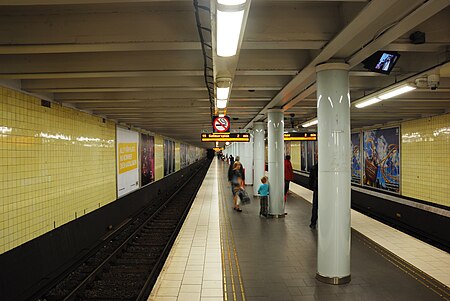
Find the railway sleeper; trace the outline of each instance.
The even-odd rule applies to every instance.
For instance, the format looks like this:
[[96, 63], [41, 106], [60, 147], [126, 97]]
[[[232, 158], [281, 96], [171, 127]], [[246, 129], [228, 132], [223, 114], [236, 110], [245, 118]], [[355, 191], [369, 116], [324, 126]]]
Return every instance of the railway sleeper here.
[[123, 265], [118, 265], [112, 266], [104, 273], [113, 273], [117, 274], [128, 273], [147, 273], [153, 268], [154, 264], [150, 264], [152, 265], [133, 266]]
[[135, 245], [131, 246], [131, 245], [125, 250], [129, 253], [135, 253], [133, 252], [140, 253], [161, 253], [163, 249], [162, 247], [144, 246], [137, 246]]
[[128, 258], [132, 259], [143, 258], [158, 258], [161, 253], [161, 251], [157, 252], [156, 251], [152, 252], [128, 252], [128, 249], [126, 252], [118, 256], [121, 258]]
[[149, 240], [145, 241], [139, 240], [141, 241], [133, 241], [129, 243], [130, 246], [149, 247], [159, 247], [164, 248], [166, 244], [164, 241], [158, 240]]
[[104, 300], [134, 300], [137, 296], [144, 284], [143, 282], [137, 283], [136, 282], [130, 283], [122, 282], [119, 278], [117, 281], [112, 282], [110, 281], [106, 282], [99, 280], [93, 282], [91, 287], [87, 289], [83, 292], [79, 294], [79, 300], [97, 300], [95, 301]]
[[128, 265], [132, 266], [141, 265], [145, 265], [147, 266], [155, 262], [156, 260], [157, 259], [148, 258], [144, 258], [140, 257], [142, 258], [116, 258], [114, 261], [113, 265]]

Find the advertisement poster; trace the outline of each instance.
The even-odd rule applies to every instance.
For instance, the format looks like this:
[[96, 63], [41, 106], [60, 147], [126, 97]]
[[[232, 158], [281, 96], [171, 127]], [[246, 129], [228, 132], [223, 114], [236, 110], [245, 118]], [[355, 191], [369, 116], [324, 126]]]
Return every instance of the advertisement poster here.
[[117, 181], [118, 197], [120, 197], [139, 188], [139, 179], [138, 158], [139, 136], [137, 132], [118, 127], [116, 128], [117, 134]]
[[357, 184], [361, 185], [361, 160], [360, 141], [361, 137], [360, 133], [352, 133], [351, 136], [351, 148], [352, 152], [351, 163], [351, 182]]
[[309, 172], [314, 164], [314, 160], [315, 142], [313, 141], [307, 141], [307, 171]]
[[284, 150], [285, 156], [286, 156], [291, 154], [291, 141], [284, 141]]
[[174, 172], [175, 170], [175, 142], [170, 140], [164, 139], [164, 176], [166, 176]]
[[301, 141], [300, 145], [301, 149], [300, 151], [301, 153], [301, 170], [303, 171], [307, 171], [307, 157], [306, 153], [307, 153], [306, 145], [306, 141]]
[[188, 160], [187, 155], [187, 145], [182, 143], [180, 145], [180, 167], [181, 169], [187, 167], [188, 163], [187, 165]]
[[399, 136], [399, 127], [390, 128], [364, 131], [364, 165], [363, 184], [372, 187], [393, 192], [399, 193], [400, 189], [400, 159]]
[[155, 170], [154, 161], [154, 137], [145, 134], [141, 134], [140, 154], [141, 160], [141, 186], [144, 186], [154, 181]]
[[194, 146], [189, 146], [188, 155], [188, 165], [189, 165], [195, 162], [195, 155], [196, 150]]

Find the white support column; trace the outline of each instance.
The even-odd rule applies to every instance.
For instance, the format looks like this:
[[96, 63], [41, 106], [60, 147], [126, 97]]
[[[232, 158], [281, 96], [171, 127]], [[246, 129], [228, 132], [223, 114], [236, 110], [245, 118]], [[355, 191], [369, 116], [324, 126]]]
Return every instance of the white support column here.
[[283, 111], [280, 109], [270, 109], [268, 112], [268, 154], [269, 194], [270, 195], [269, 202], [269, 214], [275, 217], [284, 217], [285, 210], [284, 197], [284, 120]]
[[265, 122], [255, 122], [253, 130], [253, 137], [254, 141], [253, 148], [254, 170], [253, 192], [255, 196], [258, 191], [260, 180], [264, 175], [265, 165], [264, 159], [265, 153], [265, 140], [264, 142], [265, 134]]
[[318, 148], [318, 247], [317, 280], [332, 284], [341, 284], [350, 282], [350, 249], [351, 245], [350, 218], [350, 195], [351, 191], [350, 172], [350, 106], [349, 83], [349, 65], [342, 63], [326, 63], [316, 67], [317, 80]]
[[250, 135], [250, 142], [244, 143], [240, 143], [241, 147], [241, 161], [245, 170], [245, 181], [246, 185], [253, 185], [253, 139]]

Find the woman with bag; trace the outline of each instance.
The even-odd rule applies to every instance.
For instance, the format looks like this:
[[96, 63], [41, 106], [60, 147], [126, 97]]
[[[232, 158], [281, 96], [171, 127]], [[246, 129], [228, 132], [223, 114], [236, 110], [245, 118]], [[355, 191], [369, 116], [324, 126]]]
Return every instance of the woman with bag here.
[[239, 193], [243, 185], [241, 166], [240, 162], [235, 162], [231, 173], [231, 183], [233, 190], [233, 194], [234, 210], [239, 211], [237, 212], [242, 212], [242, 210], [240, 209], [238, 201]]

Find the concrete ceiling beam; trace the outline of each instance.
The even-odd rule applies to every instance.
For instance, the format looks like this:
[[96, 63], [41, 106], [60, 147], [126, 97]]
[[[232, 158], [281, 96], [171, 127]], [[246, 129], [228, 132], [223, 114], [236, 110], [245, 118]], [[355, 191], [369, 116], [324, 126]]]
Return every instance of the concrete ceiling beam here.
[[[312, 84], [311, 80], [315, 82], [315, 66], [320, 63], [328, 61], [336, 53], [352, 40], [353, 37], [366, 29], [374, 21], [393, 6], [397, 1], [372, 0], [333, 40], [329, 42], [317, 56], [304, 68], [300, 71], [298, 75], [287, 84], [259, 113], [250, 123], [246, 125], [246, 128], [251, 127], [253, 122], [259, 120], [266, 113], [268, 109], [275, 107], [282, 107], [306, 88]], [[296, 101], [301, 101], [298, 97]], [[290, 104], [294, 105], [295, 103]]]

